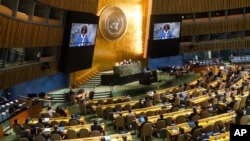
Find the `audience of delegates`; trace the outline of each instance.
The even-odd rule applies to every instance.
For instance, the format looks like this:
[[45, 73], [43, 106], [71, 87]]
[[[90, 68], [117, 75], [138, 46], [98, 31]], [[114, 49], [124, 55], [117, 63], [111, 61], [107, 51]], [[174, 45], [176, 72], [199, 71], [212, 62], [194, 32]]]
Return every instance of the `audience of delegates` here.
[[[241, 77], [238, 71], [234, 72], [235, 73], [228, 72], [232, 74], [227, 76], [226, 84], [225, 88], [230, 89], [230, 93], [232, 101], [225, 106], [226, 107], [220, 107], [220, 105], [216, 111], [218, 115], [219, 114], [227, 112], [227, 110], [231, 110], [236, 102], [235, 98], [238, 94], [237, 90], [237, 86], [232, 86], [232, 84], [236, 83]], [[208, 85], [208, 80], [207, 82], [208, 77], [214, 76], [214, 78], [217, 78], [222, 76], [221, 71], [219, 71], [217, 75], [213, 75], [215, 74], [209, 69], [208, 68], [205, 81], [201, 79], [197, 80], [197, 85], [194, 87], [201, 87], [208, 86], [208, 91], [204, 94], [209, 94], [210, 98], [212, 93], [216, 93], [214, 98], [218, 98], [218, 100], [225, 100], [225, 97], [218, 93], [219, 85], [215, 87], [210, 87], [213, 85]], [[180, 98], [182, 104], [183, 104], [188, 107], [187, 101], [185, 101], [185, 98], [187, 94], [186, 89], [187, 91], [187, 83], [184, 83], [183, 89], [181, 86], [181, 91], [179, 95], [178, 96], [175, 92], [173, 95], [173, 99], [169, 100], [170, 103], [172, 103], [172, 108], [176, 107], [180, 107], [180, 105], [176, 105], [174, 104], [177, 98]], [[59, 106], [58, 106], [55, 111], [50, 108], [52, 107], [48, 107], [48, 113], [52, 118], [54, 112], [60, 113], [61, 116], [67, 116], [67, 115], [63, 109]], [[151, 101], [152, 103], [152, 100], [145, 96], [145, 100], [139, 99], [139, 108], [145, 108], [147, 104], [146, 103]], [[97, 130], [103, 133], [104, 129], [96, 122], [98, 121], [94, 121], [94, 123], [91, 127], [91, 131]], [[141, 123], [138, 127], [139, 132], [137, 136], [140, 136], [144, 125], [147, 123], [152, 123], [149, 121], [147, 116], [145, 116], [145, 121]], [[237, 110], [236, 112], [237, 116], [235, 118], [236, 124], [239, 124], [240, 120], [240, 119], [244, 114], [245, 113], [241, 110]], [[187, 117], [190, 122], [195, 115], [200, 115], [197, 110], [197, 107], [193, 107], [193, 112]], [[203, 128], [201, 127], [203, 126], [199, 125], [199, 121], [194, 121], [195, 125], [192, 129], [190, 133], [192, 136], [196, 129]], [[218, 126], [218, 130], [221, 134], [225, 132], [225, 128], [223, 124], [219, 124]], [[208, 137], [204, 130], [201, 130], [202, 135], [198, 138], [204, 140], [208, 139]], [[61, 136], [64, 135], [57, 130], [58, 126], [54, 126], [54, 131], [51, 132], [51, 134], [55, 133], [59, 133]], [[202, 105], [201, 109], [202, 109], [200, 113], [204, 112], [208, 112], [207, 107]], [[130, 108], [128, 112], [127, 116], [136, 116], [135, 113], [134, 114]], [[41, 118], [39, 118], [38, 123], [42, 123], [45, 127], [49, 126], [47, 124], [43, 122]], [[159, 114], [159, 119], [157, 119], [157, 121], [161, 120], [165, 120], [163, 114]], [[186, 136], [184, 129], [180, 127], [180, 135], [185, 134]], [[71, 120], [70, 118], [69, 122], [72, 120], [76, 120], [75, 116], [71, 114]], [[244, 85], [244, 86], [249, 85], [249, 82], [244, 82], [244, 84], [242, 82], [242, 86]], [[86, 103], [87, 105], [88, 99], [84, 98], [82, 102]], [[70, 90], [70, 94], [75, 94], [71, 88]], [[130, 99], [132, 98], [128, 95], [125, 96]], [[98, 106], [103, 106], [99, 103], [95, 108]], [[18, 121], [16, 119], [15, 124], [18, 124]], [[30, 134], [27, 131], [27, 133], [28, 138]], [[118, 116], [122, 116], [121, 112]], [[84, 93], [81, 91], [79, 91], [79, 93]], [[250, 93], [248, 97], [250, 100]], [[212, 101], [213, 100], [208, 101], [211, 103]], [[240, 92], [244, 89], [241, 87], [241, 88], [239, 89], [243, 89]], [[22, 127], [21, 124], [20, 127]], [[14, 105], [13, 108], [14, 110]]]

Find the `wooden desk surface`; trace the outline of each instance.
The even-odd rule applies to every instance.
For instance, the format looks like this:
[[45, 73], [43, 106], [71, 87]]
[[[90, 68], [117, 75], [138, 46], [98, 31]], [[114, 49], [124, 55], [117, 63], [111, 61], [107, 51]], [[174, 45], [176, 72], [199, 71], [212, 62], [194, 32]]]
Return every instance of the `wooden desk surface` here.
[[[209, 125], [212, 124], [213, 124], [217, 121], [220, 120], [224, 122], [230, 121], [233, 118], [234, 119], [236, 115], [237, 114], [233, 111], [229, 113], [226, 113], [214, 116], [208, 118], [200, 119], [199, 121], [199, 125], [200, 125], [204, 128]], [[171, 136], [174, 136], [179, 134], [179, 130], [180, 128], [184, 128], [185, 132], [189, 132], [193, 129], [188, 125], [188, 122], [185, 122], [185, 123], [174, 125], [176, 126], [168, 126], [167, 129], [167, 136], [171, 138]]]
[[[175, 120], [177, 116], [178, 117], [180, 115], [186, 115], [184, 116], [189, 115], [193, 112], [193, 109], [192, 108], [188, 108], [188, 109], [176, 111], [176, 112], [167, 113], [163, 114], [164, 118], [165, 119], [169, 117], [172, 117], [173, 120]], [[156, 115], [154, 116], [150, 116], [148, 117], [148, 121], [152, 122], [150, 123], [156, 124], [157, 121], [160, 117], [160, 115]], [[140, 123], [138, 119], [136, 119], [136, 122], [139, 127], [141, 123]], [[197, 111], [198, 113], [202, 110], [201, 109], [200, 107], [197, 107]]]
[[[59, 117], [55, 118], [49, 118], [49, 123], [53, 121], [58, 121], [56, 122], [64, 121], [68, 122], [71, 118], [72, 117]], [[38, 118], [32, 118], [29, 123], [32, 125], [36, 124], [38, 122]], [[84, 116], [80, 116], [80, 120], [79, 118], [80, 123], [87, 123], [85, 121], [85, 117]], [[43, 120], [44, 122], [44, 117]]]
[[[107, 135], [110, 136], [110, 141], [123, 141], [123, 137], [126, 136], [127, 140], [128, 141], [132, 141], [132, 138], [131, 133], [128, 133], [124, 134], [117, 134]], [[87, 141], [100, 141], [102, 137], [105, 137], [103, 136], [98, 136], [94, 137], [83, 138], [73, 139], [66, 139], [62, 141], [84, 141], [82, 140]]]
[[[159, 111], [162, 109], [170, 110], [172, 106], [173, 105], [168, 105], [164, 107], [164, 106], [165, 105], [162, 104], [158, 105], [150, 107], [143, 108], [137, 109], [133, 109], [132, 112], [136, 115], [137, 115], [142, 112], [146, 113], [148, 111], [158, 112]], [[121, 114], [122, 112], [122, 116], [126, 117], [128, 113], [128, 111], [122, 111]], [[117, 116], [119, 116], [120, 111], [119, 113], [115, 113], [114, 112], [113, 117], [115, 120]]]
[[102, 105], [102, 109], [104, 110], [108, 107], [112, 107], [113, 108], [117, 105], [121, 105], [121, 107], [123, 107], [128, 104], [130, 104], [132, 106], [137, 103], [139, 102], [137, 101], [132, 101], [128, 102], [125, 102], [113, 104], [110, 104]]
[[209, 141], [229, 141], [230, 139], [230, 132], [224, 132], [226, 133], [222, 133], [218, 135], [212, 136], [209, 137]]
[[[94, 124], [83, 124], [85, 125], [80, 125], [68, 126], [64, 126], [64, 130], [63, 133], [66, 134], [67, 134], [67, 131], [70, 130], [75, 130], [77, 133], [80, 129], [84, 128], [89, 129], [87, 130], [91, 131], [91, 126]], [[105, 131], [105, 124], [104, 123], [100, 123], [100, 124], [104, 131]], [[53, 127], [50, 129], [53, 130]]]
[[95, 100], [89, 100], [87, 101], [95, 104], [97, 104], [99, 100], [101, 100], [105, 103], [106, 103], [108, 99], [113, 99], [114, 102], [119, 99], [125, 100], [124, 99], [127, 97], [123, 96], [118, 96], [120, 97], [106, 98]]
[[[206, 89], [204, 88], [195, 88], [193, 89], [192, 89], [185, 91], [187, 94], [190, 94], [190, 97], [194, 91], [200, 92], [201, 91], [206, 91]], [[169, 94], [164, 96], [167, 98], [168, 99], [173, 99], [173, 94]], [[177, 96], [182, 93], [180, 92], [179, 92], [175, 94], [177, 94]]]

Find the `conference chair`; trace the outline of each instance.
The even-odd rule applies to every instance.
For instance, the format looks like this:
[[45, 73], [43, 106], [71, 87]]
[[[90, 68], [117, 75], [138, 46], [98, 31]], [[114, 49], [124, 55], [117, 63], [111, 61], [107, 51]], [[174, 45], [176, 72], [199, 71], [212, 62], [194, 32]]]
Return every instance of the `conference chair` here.
[[142, 134], [141, 134], [144, 141], [146, 141], [147, 137], [148, 138], [149, 136], [152, 141], [153, 128], [152, 123], [145, 123], [142, 128]]
[[68, 130], [67, 133], [67, 138], [69, 139], [73, 139], [77, 138], [77, 132], [74, 130]]
[[89, 137], [89, 133], [90, 134], [88, 129], [86, 128], [81, 128], [79, 131], [79, 137], [82, 138]]

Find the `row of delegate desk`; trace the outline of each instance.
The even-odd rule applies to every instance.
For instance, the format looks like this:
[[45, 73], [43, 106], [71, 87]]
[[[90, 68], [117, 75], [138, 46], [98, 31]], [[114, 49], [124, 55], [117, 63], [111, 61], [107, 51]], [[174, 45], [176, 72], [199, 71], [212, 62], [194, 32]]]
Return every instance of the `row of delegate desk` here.
[[87, 141], [101, 141], [103, 137], [104, 139], [105, 137], [105, 141], [132, 141], [132, 138], [131, 133], [127, 133], [125, 134], [115, 134], [104, 136], [99, 136], [86, 138], [70, 139], [66, 139], [63, 141], [84, 141], [82, 140]]
[[[225, 123], [235, 118], [236, 115], [234, 111], [227, 113], [214, 116], [211, 117], [198, 120], [199, 121], [199, 125], [200, 125], [204, 128], [209, 125], [213, 124], [217, 121], [220, 120], [224, 122]], [[193, 128], [188, 125], [188, 122], [183, 123], [172, 126], [168, 126], [167, 129], [167, 140], [170, 140], [175, 136], [179, 135], [179, 129], [182, 128], [183, 128], [186, 133], [192, 132], [191, 131], [192, 129]]]

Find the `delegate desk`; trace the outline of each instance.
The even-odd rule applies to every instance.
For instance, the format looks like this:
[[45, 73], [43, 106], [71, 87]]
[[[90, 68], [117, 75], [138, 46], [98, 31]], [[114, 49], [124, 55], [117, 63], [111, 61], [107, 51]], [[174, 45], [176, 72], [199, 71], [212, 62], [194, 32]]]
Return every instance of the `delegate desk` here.
[[[144, 114], [148, 111], [154, 111], [152, 112], [157, 113], [161, 110], [163, 109], [167, 110], [170, 110], [172, 106], [173, 105], [166, 105], [166, 106], [162, 104], [158, 105], [150, 107], [143, 108], [137, 109], [132, 110], [132, 112], [136, 115], [138, 115], [143, 112]], [[125, 117], [127, 116], [128, 112], [129, 111], [123, 111], [119, 112], [113, 113], [113, 118], [116, 119], [119, 115], [119, 113], [122, 113], [122, 116]]]
[[[49, 118], [48, 124], [49, 124], [53, 121], [55, 121], [59, 123], [61, 122], [59, 121], [63, 121], [70, 122], [68, 121], [72, 118], [70, 117], [58, 117], [54, 118]], [[31, 118], [31, 121], [30, 119], [29, 124], [34, 125], [38, 123], [38, 118]], [[85, 120], [84, 116], [80, 116], [79, 122], [81, 123], [79, 124], [83, 124], [86, 123]], [[43, 118], [43, 122], [45, 122], [45, 118]]]
[[111, 100], [112, 98], [114, 104], [117, 100], [122, 99], [120, 100], [125, 101], [128, 97], [123, 96], [119, 96], [119, 97], [108, 98], [98, 99], [92, 100], [88, 100], [88, 103], [99, 104], [97, 103], [101, 101], [105, 104], [109, 101], [107, 100]]
[[[202, 93], [207, 90], [204, 88], [195, 88], [193, 89], [192, 89], [185, 91], [187, 95], [188, 93], [191, 97], [195, 92], [198, 93], [202, 92]], [[170, 95], [166, 95], [165, 97], [170, 100], [173, 99], [173, 94], [168, 94]], [[180, 92], [175, 93], [177, 94], [178, 97], [181, 93], [182, 92]]]
[[[201, 125], [204, 129], [207, 126], [212, 124], [212, 126], [215, 122], [220, 120], [224, 122], [225, 123], [235, 118], [236, 114], [235, 111], [233, 111], [231, 112], [222, 114], [206, 118], [202, 119], [199, 120], [199, 125]], [[186, 133], [187, 133], [191, 132], [192, 128], [188, 125], [188, 122], [186, 122], [184, 123], [178, 124], [174, 126], [168, 126], [167, 129], [167, 140], [171, 140], [173, 136], [175, 136], [179, 135], [179, 129], [182, 128], [183, 128]]]
[[106, 141], [132, 141], [132, 138], [131, 133], [127, 133], [125, 134], [113, 134], [105, 136], [100, 136], [92, 137], [84, 138], [70, 139], [66, 139], [62, 141], [101, 141], [102, 138], [105, 138]]
[[[181, 115], [186, 115], [184, 116], [189, 115], [193, 112], [193, 109], [192, 108], [188, 108], [188, 109], [176, 111], [176, 112], [167, 113], [163, 114], [164, 118], [165, 119], [169, 117], [171, 117], [174, 121], [176, 118], [177, 117]], [[161, 117], [158, 115], [154, 115], [156, 116], [149, 116], [148, 118], [148, 122], [149, 120], [152, 124], [156, 124], [157, 120]], [[141, 124], [137, 118], [136, 121], [137, 126], [140, 126]], [[201, 109], [200, 107], [197, 107], [197, 111], [198, 113], [202, 110]]]
[[[66, 135], [68, 130], [73, 130], [77, 132], [79, 132], [79, 130], [83, 128], [88, 129], [89, 133], [91, 130], [91, 126], [94, 124], [83, 124], [85, 125], [80, 125], [68, 126], [64, 126], [64, 130], [62, 131], [64, 135]], [[100, 124], [103, 129], [105, 135], [105, 124], [104, 123], [100, 123]], [[51, 127], [51, 131], [55, 130], [54, 129], [54, 127]], [[43, 129], [44, 131], [44, 128]]]
[[222, 133], [218, 135], [211, 136], [209, 137], [209, 141], [229, 141], [230, 139], [230, 132], [224, 132], [226, 133]]
[[[130, 101], [128, 102], [124, 102], [120, 103], [112, 104], [101, 105], [102, 109], [105, 110], [106, 110], [107, 107], [115, 108], [116, 105], [120, 105], [123, 109], [125, 106], [125, 105], [130, 104], [132, 106], [133, 106], [137, 103], [139, 102], [137, 101]], [[95, 109], [95, 108], [94, 107], [94, 109]]]

